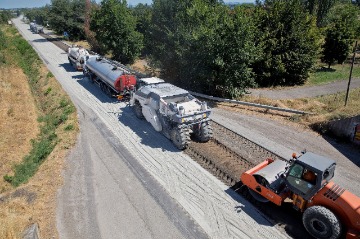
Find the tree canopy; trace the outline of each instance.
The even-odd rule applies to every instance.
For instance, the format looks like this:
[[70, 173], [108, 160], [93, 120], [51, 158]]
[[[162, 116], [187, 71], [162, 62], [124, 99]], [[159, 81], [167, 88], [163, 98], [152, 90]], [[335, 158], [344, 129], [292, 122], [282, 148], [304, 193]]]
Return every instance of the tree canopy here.
[[243, 94], [247, 88], [257, 86], [297, 85], [305, 83], [311, 70], [319, 59], [330, 65], [335, 62], [342, 63], [347, 58], [353, 42], [360, 34], [358, 1], [338, 0], [257, 0], [255, 4], [226, 4], [220, 0], [153, 0], [152, 5], [140, 4], [134, 7], [128, 6], [126, 0], [104, 0], [99, 4], [92, 0], [52, 0], [50, 5], [43, 8], [28, 10], [26, 14], [39, 23], [49, 21], [50, 26], [58, 33], [68, 32], [73, 40], [86, 38], [94, 50], [101, 54], [108, 54], [123, 63], [131, 63], [139, 57], [146, 57], [152, 64], [161, 69], [161, 77], [183, 88], [218, 96], [235, 97]]
[[249, 66], [256, 56], [256, 49], [254, 43], [254, 26], [243, 8], [239, 7], [233, 10], [222, 4], [215, 1], [187, 0], [188, 1], [154, 0], [154, 6], [152, 34], [151, 36], [154, 48], [152, 53], [155, 59], [159, 61], [166, 77], [181, 87], [211, 94], [218, 94], [235, 97], [243, 93], [246, 87], [254, 86], [253, 76]]
[[262, 86], [290, 85], [303, 84], [308, 77], [309, 72], [313, 66], [317, 58], [320, 47], [320, 37], [313, 17], [304, 11], [300, 1], [296, 0], [279, 0], [270, 2], [271, 4], [260, 5], [257, 9], [256, 15], [258, 31], [257, 46], [262, 49], [260, 59], [254, 65], [254, 71], [256, 75], [256, 82]]
[[97, 40], [107, 52], [112, 53], [114, 59], [118, 60], [125, 64], [133, 62], [139, 55], [143, 46], [143, 35], [136, 31], [136, 19], [127, 7], [127, 2], [124, 0], [103, 0], [100, 5], [100, 8], [95, 10], [92, 16], [90, 24], [90, 30], [94, 31]]
[[328, 18], [329, 24], [326, 30], [325, 41], [323, 48], [321, 60], [326, 63], [327, 62], [329, 69], [334, 62], [341, 64], [345, 61], [349, 54], [351, 50], [352, 43], [354, 42], [355, 38], [359, 37], [359, 24], [358, 20], [360, 15], [358, 10], [356, 7], [349, 4], [344, 5], [339, 5], [334, 8]]
[[85, 4], [85, 0], [52, 0], [51, 5], [48, 16], [48, 20], [50, 25], [55, 32], [59, 34], [63, 34], [65, 32], [69, 33], [70, 39], [84, 39], [84, 30], [83, 26], [84, 24]]

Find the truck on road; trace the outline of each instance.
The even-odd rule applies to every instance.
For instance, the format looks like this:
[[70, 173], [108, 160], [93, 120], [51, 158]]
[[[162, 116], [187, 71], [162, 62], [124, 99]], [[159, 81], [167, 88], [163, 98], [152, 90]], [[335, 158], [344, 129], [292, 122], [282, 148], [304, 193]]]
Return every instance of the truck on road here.
[[116, 97], [120, 100], [129, 99], [131, 92], [135, 90], [136, 84], [136, 76], [130, 73], [130, 71], [121, 65], [117, 63], [102, 57], [98, 56], [90, 56], [86, 61], [83, 68], [83, 72], [85, 76], [87, 76], [91, 83], [99, 85], [100, 89], [104, 92], [111, 97]]

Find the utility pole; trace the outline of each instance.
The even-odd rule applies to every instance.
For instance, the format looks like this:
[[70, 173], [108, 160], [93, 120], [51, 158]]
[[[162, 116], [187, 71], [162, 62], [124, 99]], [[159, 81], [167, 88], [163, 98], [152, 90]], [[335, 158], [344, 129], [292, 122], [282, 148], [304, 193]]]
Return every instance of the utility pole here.
[[358, 41], [356, 41], [355, 44], [354, 52], [352, 60], [352, 63], [350, 71], [349, 79], [347, 89], [345, 101], [345, 105], [344, 106], [348, 105], [347, 104], [349, 92], [349, 90], [351, 82], [353, 68], [356, 54], [357, 47]]

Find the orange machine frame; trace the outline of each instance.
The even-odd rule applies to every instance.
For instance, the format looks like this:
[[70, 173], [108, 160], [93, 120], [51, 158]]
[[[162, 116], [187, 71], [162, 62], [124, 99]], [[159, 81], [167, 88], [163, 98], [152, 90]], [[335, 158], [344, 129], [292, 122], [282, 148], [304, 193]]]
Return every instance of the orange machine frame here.
[[[333, 182], [329, 182], [326, 186], [316, 193], [314, 197], [308, 201], [301, 202], [300, 211], [309, 207], [317, 205], [325, 207], [331, 210], [340, 220], [343, 226], [343, 230], [346, 231], [346, 239], [360, 239], [360, 198], [348, 191], [340, 187]], [[275, 161], [269, 157], [268, 159], [242, 174], [240, 179], [242, 183], [252, 190], [258, 193], [276, 205], [280, 206], [285, 199], [291, 196], [291, 192], [283, 193], [279, 195], [273, 191], [259, 184], [256, 180], [253, 174], [257, 172], [273, 162]], [[296, 194], [293, 194], [293, 199], [297, 199]]]

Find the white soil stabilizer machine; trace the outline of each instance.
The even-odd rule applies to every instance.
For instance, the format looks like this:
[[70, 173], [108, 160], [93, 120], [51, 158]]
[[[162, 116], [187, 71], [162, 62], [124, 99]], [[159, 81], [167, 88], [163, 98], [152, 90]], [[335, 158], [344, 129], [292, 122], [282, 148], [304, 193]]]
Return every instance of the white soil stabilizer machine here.
[[138, 118], [145, 118], [153, 127], [156, 131], [161, 132], [175, 144], [177, 148], [181, 150], [186, 148], [191, 134], [200, 142], [207, 142], [212, 136], [212, 128], [210, 124], [209, 116], [211, 112], [206, 103], [200, 101], [194, 97], [187, 91], [168, 83], [164, 83], [163, 80], [156, 78], [148, 78], [146, 79], [140, 79], [140, 85], [143, 84], [138, 90], [132, 93], [130, 101], [130, 105], [133, 106], [135, 113]]
[[77, 46], [73, 46], [69, 48], [68, 49], [68, 59], [70, 64], [77, 70], [83, 70], [85, 63], [90, 56], [89, 52], [84, 48], [82, 47]]
[[97, 56], [90, 56], [85, 63], [83, 71], [84, 75], [88, 77], [91, 83], [98, 84], [102, 91], [106, 93], [109, 97], [116, 97], [120, 100], [129, 99], [131, 92], [135, 90], [136, 82], [136, 76], [130, 73], [130, 71], [123, 66], [107, 59]]

